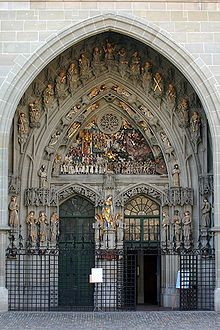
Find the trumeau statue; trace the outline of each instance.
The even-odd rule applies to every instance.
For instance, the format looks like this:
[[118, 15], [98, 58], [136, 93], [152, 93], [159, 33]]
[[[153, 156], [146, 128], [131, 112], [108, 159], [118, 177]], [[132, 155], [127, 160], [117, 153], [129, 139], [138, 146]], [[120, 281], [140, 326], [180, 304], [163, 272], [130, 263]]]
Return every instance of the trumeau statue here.
[[78, 70], [76, 67], [75, 63], [71, 63], [67, 73], [68, 84], [69, 86], [69, 90], [72, 96], [73, 96], [75, 90], [76, 90], [80, 83], [79, 77]]
[[28, 123], [25, 115], [22, 111], [19, 115], [18, 122], [18, 141], [20, 145], [20, 152], [23, 153], [24, 151], [24, 144], [25, 144], [27, 140], [28, 130]]
[[40, 188], [46, 187], [47, 177], [46, 165], [43, 164], [40, 169], [39, 168], [38, 174], [40, 181], [39, 179], [39, 184]]
[[17, 198], [16, 196], [12, 196], [11, 199], [11, 201], [9, 205], [9, 226], [12, 228], [16, 229], [18, 226], [18, 209]]
[[180, 172], [179, 167], [178, 163], [177, 165], [176, 163], [174, 166], [174, 170], [173, 168], [172, 173], [173, 185], [174, 187], [178, 187], [180, 186], [179, 177]]
[[40, 243], [45, 243], [47, 240], [47, 229], [48, 221], [46, 215], [46, 213], [42, 211], [41, 210], [38, 221], [39, 227], [39, 233]]
[[144, 89], [147, 93], [150, 93], [152, 89], [152, 74], [151, 70], [152, 66], [150, 63], [151, 62], [146, 62], [144, 67], [142, 67], [142, 85]]
[[177, 210], [174, 211], [174, 216], [172, 217], [173, 233], [173, 234], [175, 238], [176, 243], [176, 247], [179, 247], [181, 242], [181, 218], [179, 214], [179, 211]]
[[56, 213], [57, 212], [54, 212], [51, 217], [50, 222], [50, 242], [52, 246], [56, 245], [58, 236], [59, 236], [59, 219]]
[[203, 201], [202, 208], [201, 206], [202, 216], [202, 226], [208, 229], [209, 227], [210, 229], [211, 224], [210, 213], [211, 209], [211, 205], [207, 199], [208, 198], [204, 198]]
[[55, 106], [55, 100], [53, 86], [52, 84], [48, 84], [46, 88], [43, 92], [43, 100], [44, 108], [47, 114], [53, 110]]
[[26, 222], [28, 226], [28, 234], [31, 247], [35, 247], [37, 243], [38, 239], [38, 229], [37, 224], [38, 226], [38, 220], [36, 216], [34, 211], [31, 211], [27, 217], [26, 220]]
[[41, 108], [40, 110], [39, 100], [35, 100], [34, 103], [30, 103], [29, 106], [29, 115], [30, 123], [30, 127], [34, 128], [35, 127], [40, 127], [40, 121], [39, 123], [40, 118]]

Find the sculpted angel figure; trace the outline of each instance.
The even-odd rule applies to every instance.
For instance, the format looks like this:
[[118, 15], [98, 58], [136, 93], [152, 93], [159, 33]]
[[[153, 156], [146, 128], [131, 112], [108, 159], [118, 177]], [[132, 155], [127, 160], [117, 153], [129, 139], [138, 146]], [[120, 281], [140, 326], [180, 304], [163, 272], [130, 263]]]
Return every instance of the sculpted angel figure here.
[[9, 226], [13, 228], [17, 228], [18, 224], [18, 209], [17, 198], [16, 196], [12, 196], [11, 199], [11, 201], [9, 205]]
[[69, 68], [67, 74], [69, 89], [70, 92], [73, 97], [74, 90], [75, 91], [79, 85], [80, 84], [78, 71], [76, 67], [75, 63], [71, 63]]
[[119, 58], [118, 69], [120, 74], [122, 78], [125, 77], [125, 76], [128, 71], [128, 61], [126, 53], [126, 49], [124, 47], [118, 52]]
[[81, 79], [83, 80], [87, 80], [92, 77], [92, 74], [90, 65], [90, 61], [86, 56], [84, 52], [79, 59], [79, 63]]
[[114, 55], [115, 45], [114, 47], [112, 42], [111, 44], [108, 40], [106, 43], [106, 46], [103, 46], [103, 47], [105, 54], [105, 59], [106, 65], [109, 71], [110, 70], [114, 67], [114, 62], [115, 58]]
[[188, 103], [186, 98], [183, 98], [181, 103], [178, 106], [178, 108], [177, 115], [180, 121], [179, 126], [182, 127], [187, 127], [189, 124], [189, 114]]
[[28, 123], [25, 115], [22, 111], [19, 115], [18, 122], [18, 141], [20, 145], [21, 151], [22, 154], [24, 151], [24, 144], [26, 143], [28, 131]]
[[40, 125], [40, 121], [39, 123], [40, 117], [40, 111], [41, 113], [40, 107], [39, 100], [35, 100], [34, 103], [30, 103], [29, 106], [29, 113], [30, 123], [30, 127], [39, 127]]
[[34, 211], [31, 211], [27, 217], [26, 220], [26, 222], [28, 226], [28, 233], [31, 246], [34, 247], [36, 245], [38, 238], [38, 229], [37, 224], [38, 226], [38, 220], [36, 216]]
[[54, 90], [52, 84], [48, 84], [46, 89], [44, 90], [43, 94], [43, 98], [44, 108], [47, 113], [48, 113], [52, 110], [53, 110], [55, 103], [55, 98], [54, 93], [55, 95]]
[[142, 85], [145, 91], [148, 93], [152, 90], [152, 75], [151, 71], [152, 65], [148, 61], [146, 62], [144, 67], [142, 67]]
[[56, 79], [56, 83], [55, 90], [58, 97], [58, 101], [60, 99], [64, 99], [67, 95], [67, 88], [68, 90], [67, 82], [67, 78], [65, 72], [60, 72], [60, 73]]
[[104, 69], [104, 61], [102, 59], [102, 51], [96, 46], [95, 48], [94, 46], [93, 56], [92, 65], [93, 71], [96, 76], [100, 74]]

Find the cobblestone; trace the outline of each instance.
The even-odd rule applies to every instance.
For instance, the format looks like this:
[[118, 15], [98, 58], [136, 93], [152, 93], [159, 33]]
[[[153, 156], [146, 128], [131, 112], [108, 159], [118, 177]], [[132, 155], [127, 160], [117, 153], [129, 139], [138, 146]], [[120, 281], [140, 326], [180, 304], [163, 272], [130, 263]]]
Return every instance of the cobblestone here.
[[145, 311], [143, 312], [71, 312], [14, 312], [0, 313], [0, 329], [14, 329], [18, 330], [29, 329], [33, 330], [44, 329], [86, 329], [90, 330], [97, 329], [160, 329], [176, 329], [180, 330], [184, 329], [188, 329], [192, 330], [197, 329], [203, 330], [208, 329], [220, 329], [220, 314], [213, 312], [182, 312], [176, 311], [172, 312], [154, 311]]

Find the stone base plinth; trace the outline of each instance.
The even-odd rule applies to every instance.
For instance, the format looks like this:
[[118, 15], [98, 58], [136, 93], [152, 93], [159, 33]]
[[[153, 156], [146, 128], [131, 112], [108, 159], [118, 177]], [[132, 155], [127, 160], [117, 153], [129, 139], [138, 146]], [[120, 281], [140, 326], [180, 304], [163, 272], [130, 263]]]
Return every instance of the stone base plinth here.
[[0, 287], [0, 312], [7, 312], [8, 310], [8, 290], [4, 287]]

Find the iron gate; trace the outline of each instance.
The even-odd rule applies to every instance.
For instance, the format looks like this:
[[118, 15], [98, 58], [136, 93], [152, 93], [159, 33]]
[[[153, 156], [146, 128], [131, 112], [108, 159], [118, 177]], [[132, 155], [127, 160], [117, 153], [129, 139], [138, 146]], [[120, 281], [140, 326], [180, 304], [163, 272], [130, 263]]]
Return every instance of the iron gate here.
[[[138, 256], [157, 256], [163, 263], [175, 258], [180, 267], [180, 283], [179, 310], [214, 310], [215, 267], [214, 252], [211, 248], [205, 250], [177, 251], [151, 247], [139, 248], [130, 246], [120, 250], [114, 250], [89, 248], [85, 245], [78, 248], [67, 244], [60, 249], [40, 249], [30, 250], [22, 248], [18, 249], [12, 247], [7, 250], [6, 265], [6, 285], [8, 289], [10, 310], [33, 310], [38, 311], [71, 310], [94, 310], [95, 306], [104, 311], [123, 310], [135, 310], [137, 306], [137, 298]], [[103, 267], [103, 282], [96, 285], [88, 283], [91, 267]], [[62, 269], [66, 269], [66, 282], [59, 283], [59, 273]], [[59, 268], [59, 257], [65, 265]], [[80, 268], [80, 273], [76, 280], [76, 274]]]

